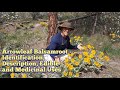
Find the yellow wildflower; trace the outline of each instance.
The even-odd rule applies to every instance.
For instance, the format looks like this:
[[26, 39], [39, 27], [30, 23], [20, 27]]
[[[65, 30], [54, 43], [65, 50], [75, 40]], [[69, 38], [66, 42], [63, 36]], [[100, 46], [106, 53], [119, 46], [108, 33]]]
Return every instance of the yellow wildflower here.
[[95, 52], [97, 51], [93, 50], [92, 49], [91, 54], [95, 54], [94, 55], [97, 53]]
[[73, 64], [75, 62], [74, 58], [72, 58], [71, 61]]
[[107, 62], [108, 61], [111, 59], [107, 56], [104, 56], [104, 58]]
[[94, 46], [92, 46], [92, 49], [94, 49]]
[[69, 67], [70, 65], [71, 64], [65, 63], [66, 67]]
[[76, 39], [76, 41], [79, 41], [80, 40], [80, 36], [79, 35]]
[[74, 54], [75, 53], [71, 53], [71, 55], [69, 52], [68, 57], [72, 57]]
[[76, 37], [79, 39], [80, 39], [80, 36]]
[[71, 54], [69, 52], [68, 57], [71, 57]]
[[75, 54], [77, 54], [77, 52], [73, 52], [73, 56]]
[[14, 78], [16, 76], [14, 75], [16, 74], [12, 73], [10, 74], [11, 78]]
[[27, 78], [27, 74], [22, 74], [22, 78]]
[[112, 36], [110, 37], [115, 38], [115, 34], [114, 33], [109, 35]]
[[70, 78], [73, 74], [72, 72], [69, 72], [69, 73]]
[[94, 58], [94, 54], [90, 54], [89, 56], [90, 58]]
[[66, 76], [68, 75], [68, 72], [63, 72], [63, 75]]
[[96, 61], [94, 63], [99, 69], [102, 65]]
[[90, 58], [84, 58], [84, 62], [88, 63], [89, 65], [90, 63]]
[[78, 42], [79, 40], [79, 38], [76, 38], [75, 41]]
[[82, 57], [82, 55], [80, 53], [78, 57], [79, 57], [80, 60]]
[[83, 48], [86, 52], [87, 51], [87, 47], [85, 46], [83, 46]]
[[101, 52], [100, 51], [99, 58], [101, 58], [105, 55], [103, 54], [105, 53]]
[[76, 36], [74, 36], [74, 39], [78, 37]]
[[47, 27], [48, 27], [48, 24], [44, 22], [40, 22], [41, 25]]
[[65, 58], [65, 61], [63, 62], [68, 63], [69, 59], [68, 61], [68, 58]]
[[83, 52], [84, 57], [85, 56], [88, 56], [88, 52]]
[[78, 77], [79, 77], [79, 71], [78, 74], [77, 72], [75, 76]]
[[76, 53], [71, 53], [71, 57], [74, 57], [72, 56]]
[[93, 47], [91, 45], [87, 45], [87, 48], [90, 49]]
[[73, 70], [74, 66], [73, 68], [73, 65], [70, 64], [68, 67], [69, 70]]
[[102, 52], [99, 53], [103, 56], [105, 54]]
[[75, 61], [74, 63], [77, 67], [80, 63], [78, 61]]

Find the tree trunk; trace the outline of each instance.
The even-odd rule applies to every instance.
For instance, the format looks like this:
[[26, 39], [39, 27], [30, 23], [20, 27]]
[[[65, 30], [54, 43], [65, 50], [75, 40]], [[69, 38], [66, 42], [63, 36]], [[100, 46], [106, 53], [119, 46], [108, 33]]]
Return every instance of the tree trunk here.
[[96, 34], [95, 33], [96, 24], [97, 24], [98, 15], [95, 16], [95, 21], [93, 26], [92, 35]]
[[52, 36], [56, 34], [57, 32], [57, 12], [49, 12], [48, 15], [49, 19], [48, 28], [48, 33], [47, 44], [46, 42], [47, 46], [48, 46], [50, 42]]

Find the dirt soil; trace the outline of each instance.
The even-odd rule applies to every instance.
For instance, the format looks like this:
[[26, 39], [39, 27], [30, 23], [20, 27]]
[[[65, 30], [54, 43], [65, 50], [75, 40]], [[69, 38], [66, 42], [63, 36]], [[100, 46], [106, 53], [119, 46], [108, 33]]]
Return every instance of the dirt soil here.
[[102, 68], [104, 69], [101, 71], [99, 72], [101, 73], [97, 74], [93, 72], [82, 73], [80, 77], [81, 78], [120, 78], [120, 58], [115, 58], [111, 59], [108, 63], [107, 65], [106, 63], [106, 68]]

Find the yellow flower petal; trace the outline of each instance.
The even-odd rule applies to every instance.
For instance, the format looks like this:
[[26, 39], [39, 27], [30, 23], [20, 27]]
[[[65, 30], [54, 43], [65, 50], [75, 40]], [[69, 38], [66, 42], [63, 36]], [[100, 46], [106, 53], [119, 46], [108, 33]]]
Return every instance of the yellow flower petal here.
[[80, 60], [82, 57], [82, 55], [80, 53], [78, 57], [79, 57]]
[[70, 78], [73, 74], [72, 72], [69, 72], [69, 73]]
[[74, 76], [79, 77], [79, 73], [75, 73], [77, 74]]
[[107, 56], [104, 56], [104, 58], [107, 62], [108, 61], [111, 59]]
[[68, 68], [70, 71], [73, 70], [74, 66], [73, 68], [73, 65], [70, 64]]
[[85, 56], [88, 56], [88, 52], [83, 52], [84, 57]]
[[27, 74], [22, 74], [22, 78], [27, 78]]
[[69, 59], [68, 61], [68, 58], [65, 58], [65, 61], [63, 62], [68, 63]]
[[97, 53], [95, 52], [97, 51], [93, 50], [92, 49], [91, 54], [95, 54], [94, 55]]
[[91, 49], [93, 47], [91, 45], [87, 45], [87, 48]]
[[94, 63], [96, 66], [97, 67], [99, 68], [103, 65], [96, 61]]
[[83, 50], [87, 51], [87, 47], [85, 46], [83, 46]]
[[77, 61], [75, 61], [74, 65], [75, 64], [77, 67], [80, 63]]
[[84, 58], [84, 62], [88, 63], [89, 65], [90, 63], [90, 58]]
[[68, 72], [63, 72], [63, 75], [66, 76], [68, 75]]
[[90, 54], [89, 56], [90, 58], [94, 58], [94, 54]]
[[16, 76], [14, 75], [16, 74], [12, 73], [10, 74], [11, 78], [14, 78]]
[[71, 61], [73, 64], [75, 62], [74, 58], [72, 58]]

